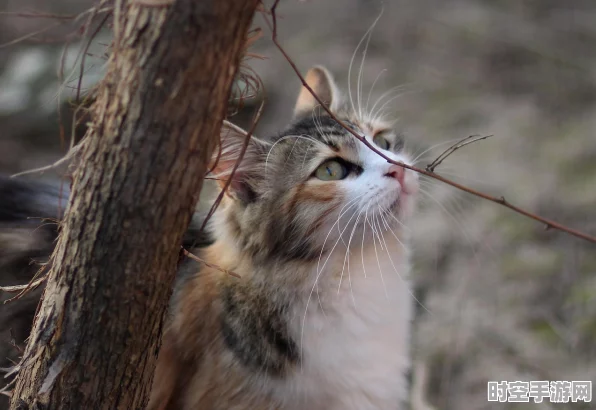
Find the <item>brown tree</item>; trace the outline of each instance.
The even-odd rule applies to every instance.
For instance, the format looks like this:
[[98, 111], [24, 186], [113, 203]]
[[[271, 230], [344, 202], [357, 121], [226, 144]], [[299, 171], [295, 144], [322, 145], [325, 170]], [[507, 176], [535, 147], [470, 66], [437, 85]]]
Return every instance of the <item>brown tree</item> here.
[[11, 409], [142, 409], [147, 402], [159, 346], [164, 316], [170, 296], [182, 237], [197, 201], [206, 169], [218, 137], [233, 79], [238, 67], [248, 29], [259, 0], [177, 0], [154, 4], [146, 0], [116, 1], [113, 17], [115, 33], [107, 75], [100, 87], [93, 111], [94, 121], [85, 140], [80, 163], [74, 177], [72, 196], [57, 247], [52, 257], [52, 266], [42, 301], [19, 370], [11, 401]]

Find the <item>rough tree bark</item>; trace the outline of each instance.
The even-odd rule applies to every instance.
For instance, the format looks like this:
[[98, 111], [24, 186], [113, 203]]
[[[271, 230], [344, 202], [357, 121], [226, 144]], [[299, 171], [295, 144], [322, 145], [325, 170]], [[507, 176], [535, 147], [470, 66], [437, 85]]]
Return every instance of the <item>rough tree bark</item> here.
[[87, 137], [80, 165], [75, 173], [72, 196], [42, 302], [22, 361], [11, 401], [11, 409], [141, 409], [146, 405], [155, 367], [164, 317], [173, 284], [181, 240], [199, 196], [204, 174], [225, 114], [231, 85], [238, 66], [244, 43], [258, 0], [177, 0], [164, 7], [145, 7], [142, 1], [126, 1], [116, 13], [115, 38], [107, 75], [101, 86], [94, 108], [94, 122]]

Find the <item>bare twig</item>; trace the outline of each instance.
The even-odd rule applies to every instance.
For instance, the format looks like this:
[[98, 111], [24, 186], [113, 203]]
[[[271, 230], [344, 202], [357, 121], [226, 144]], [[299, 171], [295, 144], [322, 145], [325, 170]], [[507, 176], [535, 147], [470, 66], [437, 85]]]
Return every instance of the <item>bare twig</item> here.
[[[88, 39], [83, 51], [81, 59], [79, 76], [76, 91], [76, 95], [75, 102], [79, 102], [80, 96], [81, 87], [84, 74], [85, 60], [88, 51], [91, 44], [93, 40], [97, 35], [103, 27], [112, 13], [108, 12], [97, 26], [92, 34]], [[85, 33], [83, 37], [86, 37], [89, 29], [94, 18], [97, 14], [97, 10], [90, 15], [87, 24], [85, 28]]]
[[[71, 16], [69, 15], [65, 16], [55, 15], [43, 13], [39, 13], [38, 17], [51, 18], [57, 20], [55, 23], [39, 30], [27, 34], [0, 45], [0, 48], [4, 48], [35, 37], [40, 34], [44, 33], [54, 28], [71, 22], [75, 22], [90, 13], [100, 14], [111, 9], [110, 7], [104, 8], [100, 7], [104, 4], [103, 0], [99, 7], [94, 7], [77, 15]], [[35, 17], [35, 13], [32, 13], [29, 17]], [[2, 14], [10, 14], [10, 12], [5, 12]]]
[[61, 25], [65, 23], [62, 21], [60, 21], [39, 30], [27, 34], [2, 44], [0, 44], [0, 48], [4, 48], [18, 43], [27, 40], [45, 32]]
[[238, 278], [242, 277], [238, 274], [232, 271], [224, 269], [216, 265], [212, 264], [209, 263], [195, 255], [183, 248], [182, 252], [183, 250], [184, 255], [198, 262], [203, 264], [208, 267], [214, 269], [216, 269], [222, 272]]
[[456, 151], [461, 148], [465, 146], [473, 143], [479, 141], [492, 137], [493, 135], [480, 136], [476, 135], [472, 135], [465, 138], [457, 142], [447, 149], [442, 153], [431, 163], [427, 165], [425, 169], [430, 172], [434, 172], [437, 166], [441, 164], [444, 160]]
[[56, 20], [74, 20], [78, 16], [77, 14], [69, 15], [55, 14], [51, 13], [29, 12], [12, 12], [0, 11], [0, 16], [6, 15], [9, 16], [14, 17], [37, 18], [46, 18]]
[[463, 191], [486, 200], [499, 204], [529, 218], [533, 219], [544, 224], [549, 228], [555, 229], [596, 244], [596, 237], [535, 214], [525, 210], [508, 202], [503, 196], [500, 197], [492, 196], [457, 183], [431, 171], [426, 170], [392, 160], [379, 150], [370, 142], [365, 137], [360, 135], [337, 118], [316, 94], [313, 90], [307, 83], [294, 62], [287, 53], [278, 41], [277, 34], [277, 23], [276, 10], [280, 0], [276, 0], [270, 9], [271, 20], [272, 40], [276, 47], [284, 57], [300, 80], [302, 84], [311, 94], [332, 119], [337, 122], [346, 130], [370, 149], [390, 163], [403, 167], [437, 180]]
[[0, 291], [3, 291], [9, 293], [18, 293], [18, 294], [4, 301], [3, 300], [3, 305], [9, 303], [22, 297], [30, 291], [35, 289], [41, 285], [47, 278], [47, 274], [42, 275], [42, 274], [46, 266], [43, 266], [28, 283], [23, 285], [10, 286], [6, 286], [0, 287]]
[[230, 175], [221, 191], [213, 204], [210, 209], [200, 229], [200, 232], [203, 232], [209, 220], [219, 205], [225, 193], [233, 180], [234, 175], [238, 168], [245, 154], [249, 144], [251, 138], [261, 116], [264, 105], [264, 101], [262, 101], [253, 120], [251, 127], [247, 133], [241, 150], [238, 158], [235, 163]]

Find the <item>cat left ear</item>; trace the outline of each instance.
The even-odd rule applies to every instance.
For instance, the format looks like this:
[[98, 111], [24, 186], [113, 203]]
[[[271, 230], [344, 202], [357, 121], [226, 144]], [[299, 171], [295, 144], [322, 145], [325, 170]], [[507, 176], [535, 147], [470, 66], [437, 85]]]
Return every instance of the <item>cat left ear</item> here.
[[247, 143], [247, 132], [225, 120], [221, 130], [220, 141], [221, 147], [216, 148], [213, 156], [211, 165], [212, 169], [211, 176], [216, 179], [218, 184], [223, 188], [232, 173], [237, 162], [240, 161], [237, 168], [234, 172], [232, 179], [227, 191], [229, 195], [244, 202], [251, 202], [255, 197], [255, 183], [264, 170], [264, 160], [271, 144], [251, 136], [242, 159], [240, 159], [244, 145]]
[[[334, 110], [338, 104], [339, 98], [339, 93], [337, 87], [333, 78], [329, 71], [319, 65], [310, 69], [305, 77], [306, 82], [327, 108]], [[313, 110], [320, 104], [306, 87], [302, 86], [294, 110], [294, 117], [298, 118], [308, 114], [312, 114]]]

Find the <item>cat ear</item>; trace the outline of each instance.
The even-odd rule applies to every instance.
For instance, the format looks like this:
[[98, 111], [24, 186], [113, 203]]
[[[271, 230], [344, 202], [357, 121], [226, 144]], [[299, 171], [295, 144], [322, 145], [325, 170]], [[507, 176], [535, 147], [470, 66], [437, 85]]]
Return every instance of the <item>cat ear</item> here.
[[[338, 105], [339, 95], [335, 82], [331, 74], [324, 68], [320, 66], [316, 66], [309, 70], [305, 78], [306, 82], [325, 105], [327, 107], [333, 110]], [[302, 86], [294, 110], [294, 117], [296, 118], [312, 113], [315, 108], [321, 104], [314, 98], [308, 89]]]
[[[226, 193], [234, 198], [242, 200], [244, 202], [252, 202], [256, 197], [254, 183], [264, 171], [264, 160], [271, 144], [251, 136], [242, 159], [240, 157], [247, 138], [247, 132], [236, 126], [226, 121], [225, 120], [221, 130], [220, 141], [220, 147], [217, 147], [213, 155], [211, 167], [211, 177], [215, 178], [222, 189], [226, 184], [233, 172], [232, 182], [230, 184]], [[240, 163], [234, 172], [235, 165], [240, 159]]]

